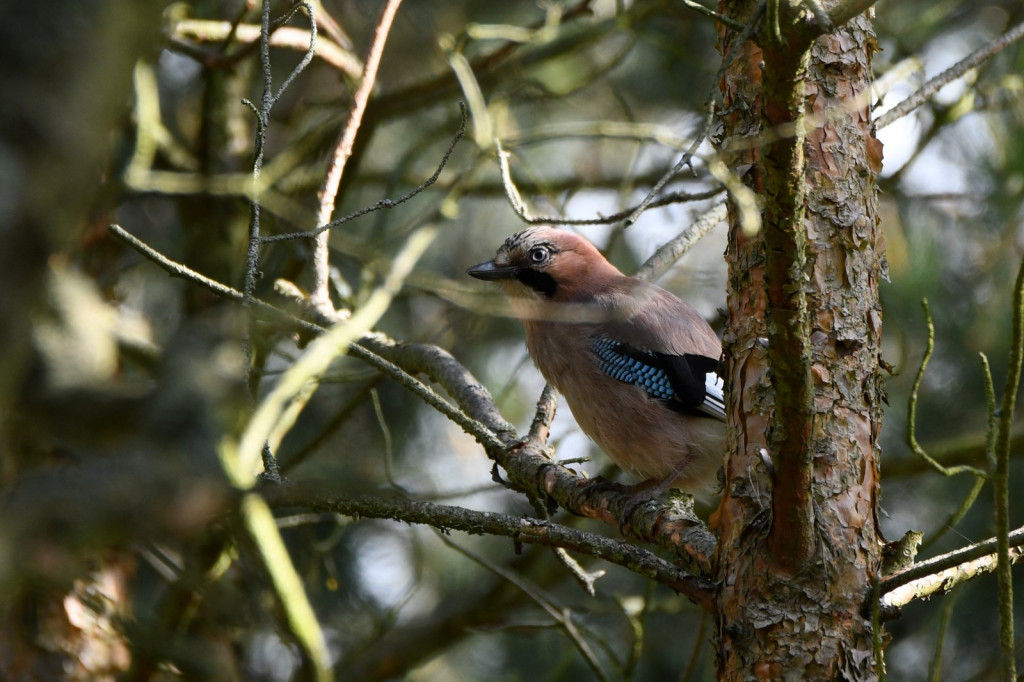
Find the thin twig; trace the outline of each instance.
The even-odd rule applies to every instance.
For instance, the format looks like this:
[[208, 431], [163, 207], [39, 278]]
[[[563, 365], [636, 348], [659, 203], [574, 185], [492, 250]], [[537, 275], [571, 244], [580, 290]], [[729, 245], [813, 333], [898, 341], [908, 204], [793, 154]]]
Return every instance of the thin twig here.
[[359, 209], [325, 224], [321, 225], [313, 230], [265, 236], [261, 238], [261, 243], [267, 243], [291, 240], [317, 238], [333, 228], [350, 221], [379, 210], [397, 207], [417, 196], [435, 183], [446, 166], [456, 146], [465, 134], [467, 117], [465, 105], [460, 101], [460, 125], [448, 146], [433, 174], [411, 191], [397, 199], [384, 198], [367, 207]]
[[963, 473], [970, 473], [977, 477], [986, 478], [985, 472], [975, 467], [967, 465], [944, 466], [934, 459], [921, 447], [916, 438], [916, 411], [919, 391], [927, 366], [934, 351], [934, 327], [927, 299], [922, 299], [922, 306], [925, 316], [928, 332], [925, 351], [908, 399], [907, 444], [911, 451], [927, 463], [937, 472], [947, 477]]
[[739, 30], [744, 28], [743, 24], [723, 14], [718, 13], [692, 0], [682, 0], [684, 6], [710, 18], [712, 18], [731, 28]]
[[[610, 224], [620, 222], [635, 213], [639, 206], [631, 207], [610, 215], [593, 218], [577, 219], [552, 216], [531, 216], [511, 175], [509, 164], [510, 153], [504, 149], [500, 140], [495, 140], [500, 172], [504, 189], [513, 210], [524, 223], [534, 225], [570, 225], [577, 226]], [[726, 188], [718, 187], [706, 191], [693, 193], [681, 192], [667, 193], [648, 203], [648, 209], [679, 203], [709, 199], [723, 192]]]
[[378, 391], [374, 388], [370, 388], [369, 392], [374, 411], [384, 442], [384, 464], [385, 478], [393, 489], [404, 495], [409, 495], [408, 490], [398, 483], [394, 476], [393, 465], [393, 461], [394, 449], [390, 430], [381, 403]]
[[566, 568], [577, 583], [588, 595], [592, 597], [596, 596], [596, 581], [606, 575], [608, 571], [602, 570], [604, 569], [591, 572], [586, 571], [564, 548], [556, 547], [554, 550], [554, 554], [558, 561]]
[[744, 43], [753, 35], [760, 23], [765, 11], [766, 2], [762, 0], [755, 9], [746, 25], [735, 39], [713, 80], [706, 99], [706, 111], [701, 128], [688, 149], [674, 166], [653, 186], [646, 197], [636, 209], [624, 222], [624, 227], [628, 227], [636, 222], [643, 213], [649, 208], [666, 185], [689, 165], [694, 154], [709, 133], [714, 119], [719, 84], [726, 71], [738, 54]]
[[[310, 28], [308, 36], [309, 42], [307, 50], [298, 64], [293, 68], [271, 100], [271, 107], [275, 104], [295, 79], [308, 65], [312, 60], [315, 54], [317, 39], [317, 28], [313, 8], [304, 0], [298, 0], [285, 15], [276, 20], [271, 30], [273, 31], [282, 26], [294, 16], [300, 8], [305, 10], [310, 22]], [[270, 37], [269, 34], [266, 42], [269, 49]]]
[[[998, 426], [998, 414], [996, 406], [996, 398], [991, 368], [987, 356], [983, 353], [979, 353], [982, 372], [982, 377], [986, 395], [986, 410], [987, 414], [986, 435], [984, 443], [985, 460], [987, 464], [989, 472], [993, 472], [997, 469], [996, 441], [999, 435]], [[1011, 449], [1015, 449], [1011, 443]]]
[[[310, 665], [317, 682], [328, 682], [333, 679], [325, 638], [299, 576], [289, 556], [271, 513], [264, 500], [250, 491], [242, 497], [238, 510], [244, 526], [257, 548], [293, 634]], [[260, 61], [263, 78], [263, 92], [259, 109], [247, 100], [242, 100], [257, 116], [252, 173], [253, 194], [250, 203], [250, 224], [242, 304], [247, 312], [253, 307], [256, 281], [260, 255], [260, 207], [258, 191], [271, 109], [293, 80], [311, 60], [315, 46], [316, 29], [312, 10], [306, 2], [299, 2], [275, 25], [280, 25], [301, 8], [306, 10], [310, 23], [310, 46], [305, 56], [289, 75], [275, 94], [273, 90], [269, 41], [271, 29], [270, 0], [263, 0], [261, 18]], [[222, 466], [235, 486], [246, 490], [255, 480], [255, 467], [245, 459], [244, 454], [225, 442], [219, 450]], [[267, 429], [252, 446], [254, 460], [262, 458], [265, 472], [272, 478], [279, 473], [268, 442], [271, 431]], [[253, 324], [251, 320], [244, 348], [250, 390], [254, 390], [252, 347]]]
[[[351, 156], [355, 140], [373, 87], [383, 51], [394, 17], [402, 0], [388, 0], [381, 13], [364, 66], [361, 82], [354, 96], [348, 120], [338, 141], [318, 196], [319, 204], [316, 225], [325, 225], [330, 222], [335, 209], [336, 198], [347, 160]], [[325, 230], [316, 237], [313, 255], [313, 288], [310, 299], [313, 306], [325, 313], [335, 313], [329, 294], [330, 271], [329, 264], [329, 233]]]
[[954, 606], [958, 592], [952, 592], [944, 601], [935, 648], [929, 671], [929, 677], [930, 682], [941, 682], [942, 678], [942, 657], [945, 646], [946, 636], [948, 632]]
[[[260, 107], [247, 100], [242, 102], [256, 114], [258, 123], [255, 135], [250, 204], [250, 218], [243, 293], [243, 309], [248, 311], [252, 305], [260, 258], [261, 206], [259, 194], [259, 187], [271, 110], [290, 85], [312, 60], [316, 42], [316, 25], [312, 8], [304, 1], [296, 2], [284, 16], [271, 23], [269, 2], [264, 1], [261, 15], [260, 48], [260, 62], [264, 85]], [[278, 90], [274, 93], [270, 57], [270, 36], [272, 31], [292, 18], [300, 9], [304, 9], [310, 21], [309, 46], [302, 60], [294, 67]], [[248, 334], [243, 346], [248, 385], [251, 397], [255, 398], [257, 387], [254, 379], [253, 340], [254, 327], [250, 319]], [[265, 473], [273, 482], [277, 480], [278, 468], [268, 440], [260, 447]], [[321, 661], [314, 661], [318, 666]]]
[[976, 501], [987, 480], [985, 476], [975, 476], [972, 486], [957, 509], [933, 532], [928, 535], [921, 545], [921, 551], [930, 547], [943, 537], [959, 523], [971, 508]]
[[571, 611], [566, 608], [558, 608], [534, 585], [521, 576], [509, 571], [480, 555], [454, 542], [437, 530], [438, 538], [445, 544], [490, 571], [501, 577], [521, 590], [557, 623], [565, 632], [599, 680], [606, 681], [610, 679], [589, 644], [582, 636], [573, 622]]
[[1024, 22], [1011, 29], [995, 40], [980, 48], [927, 82], [912, 95], [878, 118], [875, 123], [876, 129], [880, 129], [905, 116], [930, 99], [943, 87], [1001, 51], [1024, 36]]

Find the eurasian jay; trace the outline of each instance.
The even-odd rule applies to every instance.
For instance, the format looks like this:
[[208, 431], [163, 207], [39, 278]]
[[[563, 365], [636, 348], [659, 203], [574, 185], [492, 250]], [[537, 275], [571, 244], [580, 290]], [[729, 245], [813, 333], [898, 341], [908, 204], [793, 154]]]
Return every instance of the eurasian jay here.
[[659, 491], [671, 485], [702, 496], [716, 491], [725, 449], [723, 383], [717, 372], [722, 347], [715, 333], [694, 308], [660, 287], [623, 274], [588, 241], [573, 233], [546, 227], [531, 227], [507, 238], [493, 260], [471, 267], [466, 273], [478, 279], [499, 281], [516, 316], [525, 324], [527, 350], [543, 375], [564, 397], [581, 429], [623, 469], [656, 485]]

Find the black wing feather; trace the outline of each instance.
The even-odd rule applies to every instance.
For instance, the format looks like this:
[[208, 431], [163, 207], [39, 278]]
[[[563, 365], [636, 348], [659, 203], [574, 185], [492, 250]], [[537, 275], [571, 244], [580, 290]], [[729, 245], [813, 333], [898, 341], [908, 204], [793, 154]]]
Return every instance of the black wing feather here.
[[624, 343], [603, 336], [593, 339], [591, 347], [600, 360], [602, 371], [612, 378], [641, 387], [652, 397], [669, 400], [687, 409], [722, 420], [725, 419], [722, 381], [718, 375], [718, 360], [705, 356], [694, 354], [677, 355], [644, 351], [633, 348]]

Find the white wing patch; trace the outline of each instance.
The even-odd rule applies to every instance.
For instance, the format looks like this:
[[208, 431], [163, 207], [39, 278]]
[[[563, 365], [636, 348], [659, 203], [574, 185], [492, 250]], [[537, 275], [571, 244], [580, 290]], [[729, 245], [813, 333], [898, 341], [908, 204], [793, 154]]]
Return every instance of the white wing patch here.
[[697, 409], [699, 411], [709, 416], [725, 421], [726, 417], [724, 401], [724, 380], [715, 372], [707, 372], [705, 379], [705, 398], [703, 402]]

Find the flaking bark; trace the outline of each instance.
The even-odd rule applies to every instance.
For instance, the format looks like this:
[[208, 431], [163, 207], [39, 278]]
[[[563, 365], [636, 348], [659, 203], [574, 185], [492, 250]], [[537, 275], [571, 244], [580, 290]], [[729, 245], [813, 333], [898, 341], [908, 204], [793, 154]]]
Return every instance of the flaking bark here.
[[[881, 161], [881, 146], [873, 136], [867, 98], [874, 38], [869, 18], [862, 15], [803, 49], [794, 41], [779, 45], [761, 36], [745, 46], [723, 80], [723, 137], [718, 141], [732, 167], [753, 166], [743, 179], [763, 201], [763, 229], [754, 236], [743, 234], [735, 210], [730, 215], [728, 321], [725, 338], [733, 417], [726, 490], [718, 517], [720, 536], [717, 577], [720, 582], [717, 641], [720, 679], [874, 679], [878, 674], [872, 648], [872, 625], [860, 612], [878, 570], [880, 544], [875, 513], [878, 490], [878, 435], [881, 423], [881, 390], [878, 359], [881, 325], [877, 285], [884, 272], [884, 249], [878, 224], [875, 180]], [[723, 12], [740, 20], [752, 13], [755, 2], [722, 2]], [[736, 32], [722, 30], [722, 52], [726, 55]]]

